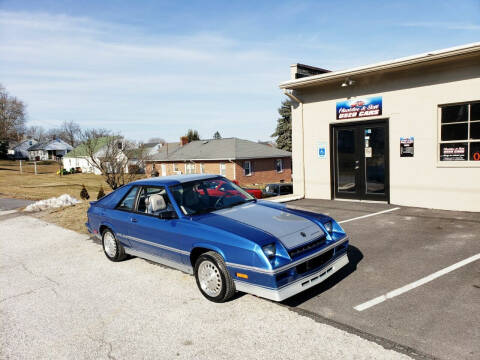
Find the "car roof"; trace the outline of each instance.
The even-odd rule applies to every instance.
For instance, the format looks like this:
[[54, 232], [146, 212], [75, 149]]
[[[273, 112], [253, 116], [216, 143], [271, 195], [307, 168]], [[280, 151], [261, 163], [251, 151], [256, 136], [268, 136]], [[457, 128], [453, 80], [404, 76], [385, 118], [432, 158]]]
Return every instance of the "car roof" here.
[[205, 175], [195, 174], [188, 175], [177, 175], [167, 176], [153, 177], [132, 182], [128, 185], [154, 185], [169, 186], [194, 181], [211, 179], [220, 177], [220, 175], [215, 175], [209, 174]]

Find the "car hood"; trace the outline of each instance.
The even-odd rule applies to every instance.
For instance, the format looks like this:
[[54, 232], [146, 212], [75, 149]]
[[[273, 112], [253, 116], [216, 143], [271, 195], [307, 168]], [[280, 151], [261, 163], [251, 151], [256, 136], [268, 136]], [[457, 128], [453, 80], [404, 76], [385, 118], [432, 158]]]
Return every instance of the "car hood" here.
[[215, 216], [241, 224], [258, 229], [274, 236], [288, 249], [292, 249], [312, 241], [317, 238], [324, 235], [324, 231], [314, 222], [301, 216], [289, 212], [255, 203], [251, 203], [213, 212]]

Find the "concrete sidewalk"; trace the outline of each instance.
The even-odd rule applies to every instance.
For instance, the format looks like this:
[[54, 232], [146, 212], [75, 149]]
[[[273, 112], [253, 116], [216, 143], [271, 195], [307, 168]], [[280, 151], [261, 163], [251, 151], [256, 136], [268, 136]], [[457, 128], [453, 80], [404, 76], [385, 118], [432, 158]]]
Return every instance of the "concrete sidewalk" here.
[[215, 304], [204, 299], [198, 291], [193, 277], [137, 258], [118, 263], [112, 263], [106, 259], [100, 246], [85, 236], [27, 216], [20, 216], [2, 221], [2, 236], [0, 242], [2, 260], [0, 276], [0, 311], [2, 315], [0, 342], [0, 358], [54, 358], [207, 359], [407, 359], [407, 356], [391, 351], [359, 337], [299, 315], [285, 307], [250, 295], [239, 296], [226, 304]]

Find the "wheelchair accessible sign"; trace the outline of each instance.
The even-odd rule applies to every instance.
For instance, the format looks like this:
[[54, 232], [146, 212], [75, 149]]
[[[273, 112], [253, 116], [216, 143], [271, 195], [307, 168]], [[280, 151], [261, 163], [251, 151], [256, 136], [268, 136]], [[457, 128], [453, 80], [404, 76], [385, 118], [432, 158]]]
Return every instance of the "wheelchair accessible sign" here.
[[327, 157], [327, 143], [322, 142], [317, 145], [317, 155], [319, 159], [326, 159]]

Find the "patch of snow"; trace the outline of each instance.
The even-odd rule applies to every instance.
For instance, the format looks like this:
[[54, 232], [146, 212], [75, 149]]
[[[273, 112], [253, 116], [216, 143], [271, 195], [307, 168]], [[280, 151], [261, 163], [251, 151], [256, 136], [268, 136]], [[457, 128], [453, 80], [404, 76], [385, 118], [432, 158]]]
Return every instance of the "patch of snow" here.
[[41, 211], [52, 208], [57, 208], [75, 205], [81, 202], [75, 198], [67, 194], [64, 194], [60, 196], [38, 201], [34, 203], [27, 206], [24, 211], [28, 212], [32, 212]]

